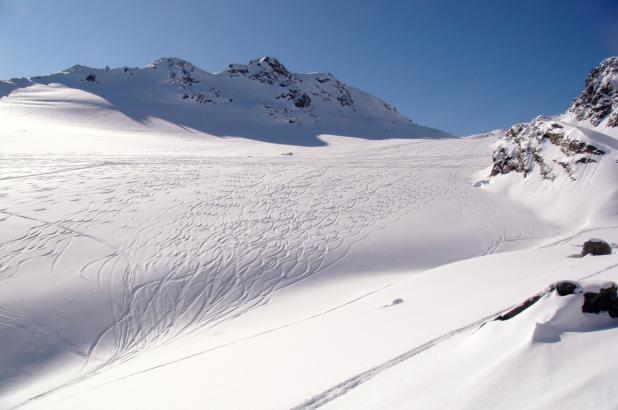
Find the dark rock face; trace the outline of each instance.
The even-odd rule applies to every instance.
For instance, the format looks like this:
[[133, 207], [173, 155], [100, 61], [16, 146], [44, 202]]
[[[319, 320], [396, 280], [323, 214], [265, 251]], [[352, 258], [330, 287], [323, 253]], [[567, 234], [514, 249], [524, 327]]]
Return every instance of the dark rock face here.
[[567, 281], [562, 281], [555, 284], [554, 287], [557, 293], [561, 296], [566, 296], [574, 293], [576, 289], [578, 289], [579, 285], [575, 282]]
[[218, 90], [212, 87], [208, 89], [209, 96], [195, 90], [194, 85], [201, 82], [196, 79], [194, 75], [196, 68], [193, 64], [178, 58], [163, 58], [153, 63], [152, 68], [158, 70], [163, 70], [167, 72], [169, 84], [180, 88], [183, 92], [182, 99], [187, 100], [192, 100], [197, 103], [204, 104], [213, 103], [218, 99], [222, 98], [222, 93]]
[[89, 74], [86, 78], [85, 80], [89, 82], [95, 82], [96, 80], [96, 76], [93, 74]]
[[285, 99], [293, 101], [294, 105], [298, 108], [306, 108], [310, 107], [311, 103], [311, 98], [307, 94], [303, 93], [296, 87], [291, 87], [284, 93], [278, 96], [277, 99]]
[[591, 71], [586, 80], [585, 87], [581, 95], [574, 100], [569, 109], [569, 112], [573, 113], [578, 120], [589, 120], [592, 125], [596, 126], [606, 119], [608, 119], [607, 126], [612, 127], [618, 126], [618, 91], [615, 86], [618, 75], [618, 57], [612, 57], [603, 61], [601, 64]]
[[230, 76], [239, 76], [248, 74], [248, 69], [247, 65], [237, 64], [229, 64], [228, 69], [226, 70]]
[[584, 293], [584, 303], [582, 307], [582, 312], [599, 314], [602, 312], [608, 312], [609, 316], [613, 318], [618, 318], [618, 298], [617, 287], [615, 283], [611, 283], [608, 287], [600, 289], [599, 293], [589, 292]]
[[305, 94], [302, 94], [294, 100], [294, 105], [299, 108], [307, 108], [311, 105], [311, 101], [310, 97]]
[[[597, 158], [605, 154], [603, 150], [586, 142], [574, 139], [566, 133], [574, 130], [571, 126], [554, 121], [545, 117], [540, 116], [528, 124], [517, 124], [511, 127], [499, 141], [493, 156], [493, 166], [490, 175], [508, 174], [512, 172], [520, 173], [526, 178], [537, 166], [543, 179], [551, 180], [555, 179], [559, 172], [565, 172], [571, 179], [575, 179], [577, 167], [598, 162]], [[554, 146], [560, 149], [561, 157], [548, 157], [544, 151], [550, 146]]]
[[516, 316], [537, 302], [545, 293], [539, 293], [529, 298], [525, 301], [519, 305], [518, 305], [509, 311], [495, 318], [494, 320], [503, 321], [508, 320]]
[[339, 95], [337, 98], [337, 100], [342, 107], [350, 107], [354, 108], [354, 102], [351, 96], [349, 91], [341, 82], [337, 81], [336, 81], [335, 85], [338, 91], [339, 91]]
[[273, 57], [267, 56], [259, 60], [258, 65], [263, 64], [269, 66], [272, 71], [277, 74], [283, 76], [289, 76], [290, 73], [279, 60]]
[[188, 62], [180, 59], [172, 58], [166, 58], [157, 61], [154, 66], [155, 69], [160, 69], [165, 68], [168, 72], [170, 84], [184, 87], [188, 87], [200, 81], [193, 78], [192, 74], [195, 70], [195, 66]]
[[580, 256], [585, 256], [589, 254], [594, 255], [607, 255], [611, 254], [611, 249], [610, 245], [606, 242], [602, 240], [598, 239], [590, 239], [584, 243], [582, 251]]
[[297, 80], [297, 76], [289, 72], [279, 60], [273, 57], [267, 56], [259, 59], [250, 61], [247, 66], [238, 65], [234, 65], [234, 73], [247, 74], [249, 78], [271, 85], [277, 84], [282, 87], [289, 86]]
[[[303, 76], [290, 72], [280, 61], [273, 57], [267, 56], [249, 62], [247, 65], [237, 64], [230, 64], [226, 72], [231, 77], [243, 76], [261, 83], [282, 88], [282, 92], [277, 98], [293, 101], [295, 108], [307, 109], [312, 104], [312, 98], [316, 98], [325, 102], [335, 101], [342, 107], [356, 111], [353, 98], [348, 88], [330, 73], [321, 73]], [[391, 111], [396, 111], [392, 106], [385, 104], [385, 108]]]

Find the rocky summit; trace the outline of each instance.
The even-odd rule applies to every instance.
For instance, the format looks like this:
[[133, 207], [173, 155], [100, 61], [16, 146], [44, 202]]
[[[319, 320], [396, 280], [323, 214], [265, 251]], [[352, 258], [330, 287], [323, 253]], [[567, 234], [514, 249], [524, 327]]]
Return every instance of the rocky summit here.
[[586, 80], [584, 91], [574, 100], [568, 110], [571, 113], [580, 121], [589, 121], [593, 126], [597, 126], [603, 123], [608, 127], [618, 127], [618, 57], [611, 57], [606, 59], [598, 66], [592, 70]]

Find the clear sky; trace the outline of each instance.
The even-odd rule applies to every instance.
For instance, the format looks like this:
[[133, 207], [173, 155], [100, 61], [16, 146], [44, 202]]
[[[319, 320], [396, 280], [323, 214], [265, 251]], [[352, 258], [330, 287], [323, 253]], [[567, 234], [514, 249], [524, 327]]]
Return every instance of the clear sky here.
[[404, 114], [416, 122], [463, 135], [509, 126], [514, 122], [526, 121], [539, 114], [551, 114], [563, 111], [582, 88], [586, 73], [605, 57], [618, 54], [618, 0], [325, 0], [99, 0], [0, 0], [0, 79], [57, 72], [77, 63], [92, 66], [143, 66], [162, 56], [181, 57], [211, 72], [221, 71], [230, 63], [243, 63], [262, 54], [278, 57], [290, 70], [302, 72], [329, 71], [345, 82], [374, 94], [392, 103]]

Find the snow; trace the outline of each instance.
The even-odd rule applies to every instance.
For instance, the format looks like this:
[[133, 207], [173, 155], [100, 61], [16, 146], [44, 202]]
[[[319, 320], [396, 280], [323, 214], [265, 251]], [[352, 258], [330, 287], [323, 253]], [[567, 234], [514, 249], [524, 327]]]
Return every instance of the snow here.
[[[515, 409], [524, 408], [539, 409], [560, 407], [569, 409], [592, 408], [613, 408], [615, 404], [615, 388], [612, 382], [618, 373], [614, 363], [607, 359], [617, 353], [615, 342], [617, 332], [615, 321], [605, 313], [599, 315], [582, 313], [583, 295], [577, 294], [562, 297], [553, 292], [546, 295], [522, 313], [507, 321], [489, 321], [479, 328], [450, 338], [426, 353], [380, 373], [377, 377], [324, 408], [452, 408], [489, 409], [494, 408]], [[584, 282], [586, 292], [599, 287], [599, 282]]]
[[[271, 409], [298, 408], [549, 408], [615, 407], [615, 379], [616, 329], [614, 318], [580, 313], [582, 295], [545, 295], [539, 302], [509, 321], [490, 320], [557, 280], [578, 280], [588, 291], [618, 278], [618, 254], [578, 257], [583, 243], [592, 237], [618, 243], [615, 180], [615, 133], [561, 117], [581, 137], [602, 145], [608, 155], [582, 169], [575, 180], [563, 176], [549, 182], [539, 176], [501, 175], [490, 178], [491, 152], [504, 130], [462, 139], [414, 124], [377, 98], [340, 83], [330, 74], [294, 74], [271, 58], [263, 58], [211, 75], [181, 59], [162, 59], [145, 68], [95, 69], [79, 66], [51, 76], [0, 83], [0, 319], [0, 408], [161, 408]], [[283, 93], [309, 94], [312, 105], [298, 108]]]

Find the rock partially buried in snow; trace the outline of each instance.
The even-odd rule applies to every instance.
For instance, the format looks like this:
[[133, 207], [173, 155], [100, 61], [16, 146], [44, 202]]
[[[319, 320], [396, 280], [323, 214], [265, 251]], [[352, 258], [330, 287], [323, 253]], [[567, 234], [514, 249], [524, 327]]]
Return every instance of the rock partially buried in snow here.
[[552, 284], [545, 290], [529, 298], [525, 301], [505, 313], [498, 316], [493, 320], [500, 321], [506, 321], [518, 315], [536, 303], [544, 297], [554, 292], [561, 297], [572, 295], [576, 295], [583, 296], [584, 300], [581, 309], [581, 313], [590, 313], [599, 314], [603, 312], [607, 312], [611, 318], [618, 318], [618, 286], [613, 282], [608, 282], [601, 285], [590, 285], [586, 286], [574, 281], [561, 281]]
[[554, 286], [556, 291], [560, 296], [564, 296], [572, 294], [579, 288], [579, 286], [576, 282], [568, 281], [563, 281], [556, 283]]
[[609, 244], [601, 239], [597, 239], [593, 238], [585, 242], [582, 249], [581, 256], [585, 256], [589, 254], [594, 255], [607, 255], [611, 254], [611, 248]]
[[584, 292], [584, 303], [581, 310], [585, 313], [592, 313], [599, 314], [604, 311], [608, 312], [609, 316], [613, 318], [618, 318], [618, 289], [616, 283], [610, 282], [601, 287], [601, 289], [597, 292]]
[[540, 300], [544, 296], [554, 291], [560, 296], [565, 296], [577, 293], [582, 294], [582, 288], [580, 284], [574, 281], [565, 280], [553, 283], [546, 289], [529, 298], [522, 303], [516, 306], [507, 312], [499, 316], [495, 320], [501, 321], [508, 320], [519, 314]]
[[527, 299], [522, 303], [516, 306], [512, 309], [505, 313], [498, 316], [493, 320], [501, 321], [505, 321], [510, 319], [518, 315], [525, 310], [537, 302], [545, 294], [539, 293]]
[[391, 306], [397, 305], [402, 303], [405, 301], [401, 298], [397, 298], [395, 299], [391, 302]]
[[381, 307], [386, 308], [387, 308], [400, 304], [404, 302], [404, 299], [400, 298], [394, 298], [392, 302]]

